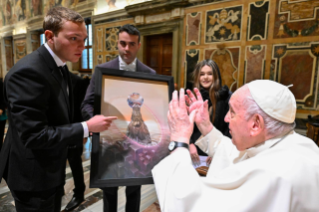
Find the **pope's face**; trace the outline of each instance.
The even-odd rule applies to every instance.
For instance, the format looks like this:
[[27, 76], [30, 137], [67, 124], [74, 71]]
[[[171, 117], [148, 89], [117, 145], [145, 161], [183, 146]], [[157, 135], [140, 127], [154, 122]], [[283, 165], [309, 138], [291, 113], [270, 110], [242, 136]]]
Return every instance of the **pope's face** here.
[[87, 37], [87, 32], [84, 21], [83, 23], [76, 23], [71, 21], [67, 21], [63, 24], [62, 28], [57, 35], [52, 37], [53, 45], [53, 49], [52, 49], [57, 56], [64, 62], [70, 61], [71, 62], [77, 62], [82, 55], [82, 51], [83, 51], [85, 47], [84, 44]]
[[137, 55], [137, 53], [141, 45], [142, 44], [138, 42], [138, 35], [131, 35], [124, 31], [120, 33], [119, 34], [118, 47], [119, 53], [122, 59], [122, 60], [126, 62], [126, 64], [129, 64], [133, 62]]
[[229, 131], [232, 136], [232, 141], [233, 143], [239, 151], [242, 151], [255, 145], [252, 144], [253, 141], [250, 135], [250, 126], [252, 126], [252, 121], [251, 119], [247, 120], [245, 119], [246, 109], [243, 104], [244, 98], [245, 100], [245, 95], [247, 95], [246, 89], [238, 89], [232, 96], [229, 102], [229, 110], [225, 117], [225, 122], [229, 123]]

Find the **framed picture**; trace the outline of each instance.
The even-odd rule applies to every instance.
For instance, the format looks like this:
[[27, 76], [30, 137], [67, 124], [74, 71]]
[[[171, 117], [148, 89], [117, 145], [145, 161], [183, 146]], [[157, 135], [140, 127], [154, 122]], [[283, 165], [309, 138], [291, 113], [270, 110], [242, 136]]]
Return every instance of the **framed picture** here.
[[169, 154], [168, 147], [170, 140], [170, 136], [167, 118], [168, 105], [174, 88], [174, 81], [172, 76], [155, 75], [139, 72], [124, 71], [97, 67], [95, 70], [95, 85], [94, 114], [102, 114], [106, 116], [117, 116], [117, 120], [113, 121], [108, 130], [93, 135], [92, 143], [90, 187], [108, 187], [151, 184], [153, 183], [151, 171], [154, 166], [162, 159]]

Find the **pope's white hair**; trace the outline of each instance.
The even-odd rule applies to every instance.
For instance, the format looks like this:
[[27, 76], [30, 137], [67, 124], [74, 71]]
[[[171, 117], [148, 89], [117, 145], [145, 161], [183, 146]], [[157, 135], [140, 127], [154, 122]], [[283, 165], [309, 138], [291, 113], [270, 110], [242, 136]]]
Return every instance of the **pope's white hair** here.
[[[273, 118], [267, 114], [260, 108], [251, 95], [250, 92], [248, 92], [248, 93], [243, 101], [243, 104], [246, 110], [245, 117], [246, 121], [247, 120], [253, 116], [253, 115], [258, 114], [263, 118], [265, 125], [266, 131], [268, 136], [272, 137], [279, 137], [284, 135], [291, 131], [296, 127], [295, 122], [291, 123], [285, 123], [281, 121], [277, 120]], [[248, 90], [248, 86], [244, 85]]]

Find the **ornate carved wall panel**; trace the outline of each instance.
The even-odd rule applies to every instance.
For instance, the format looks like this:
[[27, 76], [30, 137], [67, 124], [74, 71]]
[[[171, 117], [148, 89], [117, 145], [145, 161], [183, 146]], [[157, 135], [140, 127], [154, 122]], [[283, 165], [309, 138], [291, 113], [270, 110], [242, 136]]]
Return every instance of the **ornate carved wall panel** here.
[[231, 91], [235, 91], [237, 89], [238, 75], [239, 60], [240, 52], [240, 48], [238, 47], [228, 47], [230, 48], [214, 49], [205, 49], [205, 51], [204, 55], [205, 59], [211, 59], [215, 61], [219, 68], [221, 73], [222, 83], [223, 85], [227, 85], [230, 89]]
[[96, 59], [97, 57], [97, 61], [96, 64], [98, 65], [103, 63], [103, 55], [97, 55]]
[[266, 53], [266, 46], [262, 45], [258, 45], [254, 46], [247, 46], [246, 48], [246, 52], [245, 56], [246, 56], [245, 60], [245, 64], [244, 83], [247, 83], [257, 79], [263, 79], [265, 65]]
[[106, 28], [105, 31], [105, 51], [116, 51], [118, 50], [117, 43], [119, 30], [121, 26], [117, 26], [119, 27]]
[[249, 20], [247, 31], [248, 29], [248, 33], [247, 40], [265, 40], [267, 36], [268, 29], [269, 13], [269, 1], [260, 1], [256, 2], [250, 3], [249, 7], [249, 11], [248, 22]]
[[40, 16], [38, 15], [43, 15], [43, 0], [33, 0], [29, 3], [31, 3], [31, 7], [30, 11], [31, 13], [31, 17]]
[[10, 37], [8, 38], [4, 38], [5, 49], [6, 59], [6, 63], [7, 71], [9, 71], [13, 66], [13, 53], [12, 38]]
[[95, 36], [96, 46], [97, 47], [96, 50], [98, 52], [102, 52], [103, 50], [104, 43], [103, 41], [104, 35], [103, 33], [104, 29], [102, 28], [97, 28], [96, 31], [95, 35], [97, 36]]
[[31, 41], [32, 51], [34, 51], [38, 48], [40, 47], [40, 38], [39, 33], [35, 32], [31, 34]]
[[300, 1], [282, 0], [276, 0], [276, 9], [277, 13], [275, 15], [274, 33], [272, 37], [277, 38], [303, 37], [309, 36], [319, 36], [319, 18], [318, 14], [319, 8], [319, 1], [317, 0]]
[[20, 40], [16, 40], [14, 41], [15, 49], [15, 63], [16, 63], [25, 56], [26, 56], [27, 52], [26, 47], [26, 40], [24, 39], [18, 39]]
[[233, 7], [229, 7], [211, 10], [206, 12], [206, 18], [205, 43], [221, 42], [230, 41], [236, 41], [241, 40], [242, 14], [242, 6], [235, 6]]
[[294, 84], [290, 89], [295, 96], [299, 109], [315, 109], [318, 105], [318, 71], [319, 49], [319, 42], [315, 43], [310, 43], [300, 44], [296, 43], [288, 44], [279, 44], [273, 46], [273, 53], [272, 58], [275, 62], [275, 68], [274, 72], [275, 80], [285, 85]]
[[196, 49], [190, 49], [185, 52], [185, 71], [187, 74], [186, 78], [187, 78], [186, 88], [192, 89], [193, 85], [193, 80], [192, 73], [196, 65], [199, 60], [199, 58], [200, 50]]
[[202, 13], [200, 12], [196, 13], [195, 11], [195, 13], [187, 14], [186, 19], [186, 44], [187, 46], [194, 45], [199, 45], [200, 43], [200, 30], [202, 23], [201, 19]]

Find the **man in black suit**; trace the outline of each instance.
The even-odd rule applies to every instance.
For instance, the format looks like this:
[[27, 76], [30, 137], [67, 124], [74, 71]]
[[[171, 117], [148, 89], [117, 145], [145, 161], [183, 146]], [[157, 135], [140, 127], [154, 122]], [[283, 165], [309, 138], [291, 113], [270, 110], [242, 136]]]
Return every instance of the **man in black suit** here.
[[[119, 31], [118, 48], [120, 56], [115, 59], [111, 61], [97, 66], [98, 67], [116, 69], [130, 71], [142, 72], [152, 74], [157, 74], [154, 70], [145, 65], [136, 58], [137, 53], [141, 45], [140, 40], [140, 32], [132, 25], [127, 24], [121, 27]], [[141, 186], [126, 186], [126, 197], [127, 201], [126, 206], [126, 212], [139, 212], [140, 204], [140, 195]], [[94, 100], [95, 80], [95, 74], [93, 74], [90, 84], [87, 90], [85, 98], [82, 104], [82, 113], [85, 120], [90, 119], [93, 115]], [[117, 197], [118, 187], [108, 187], [103, 189], [104, 212], [117, 212]]]
[[65, 170], [67, 155], [67, 146], [80, 144], [83, 138], [88, 136], [88, 132], [100, 132], [107, 129], [114, 117], [96, 116], [86, 122], [78, 123], [73, 123], [73, 91], [67, 67], [63, 67], [67, 61], [77, 62], [81, 56], [87, 36], [87, 32], [83, 18], [78, 13], [63, 7], [56, 7], [49, 10], [44, 19], [43, 26], [47, 43], [39, 48], [16, 63], [6, 76], [4, 84], [4, 94], [8, 109], [9, 127], [3, 147], [0, 154], [0, 177], [5, 179], [15, 201], [16, 210], [25, 212], [34, 211], [56, 212], [61, 210], [61, 199], [63, 192], [63, 186], [65, 182]]

